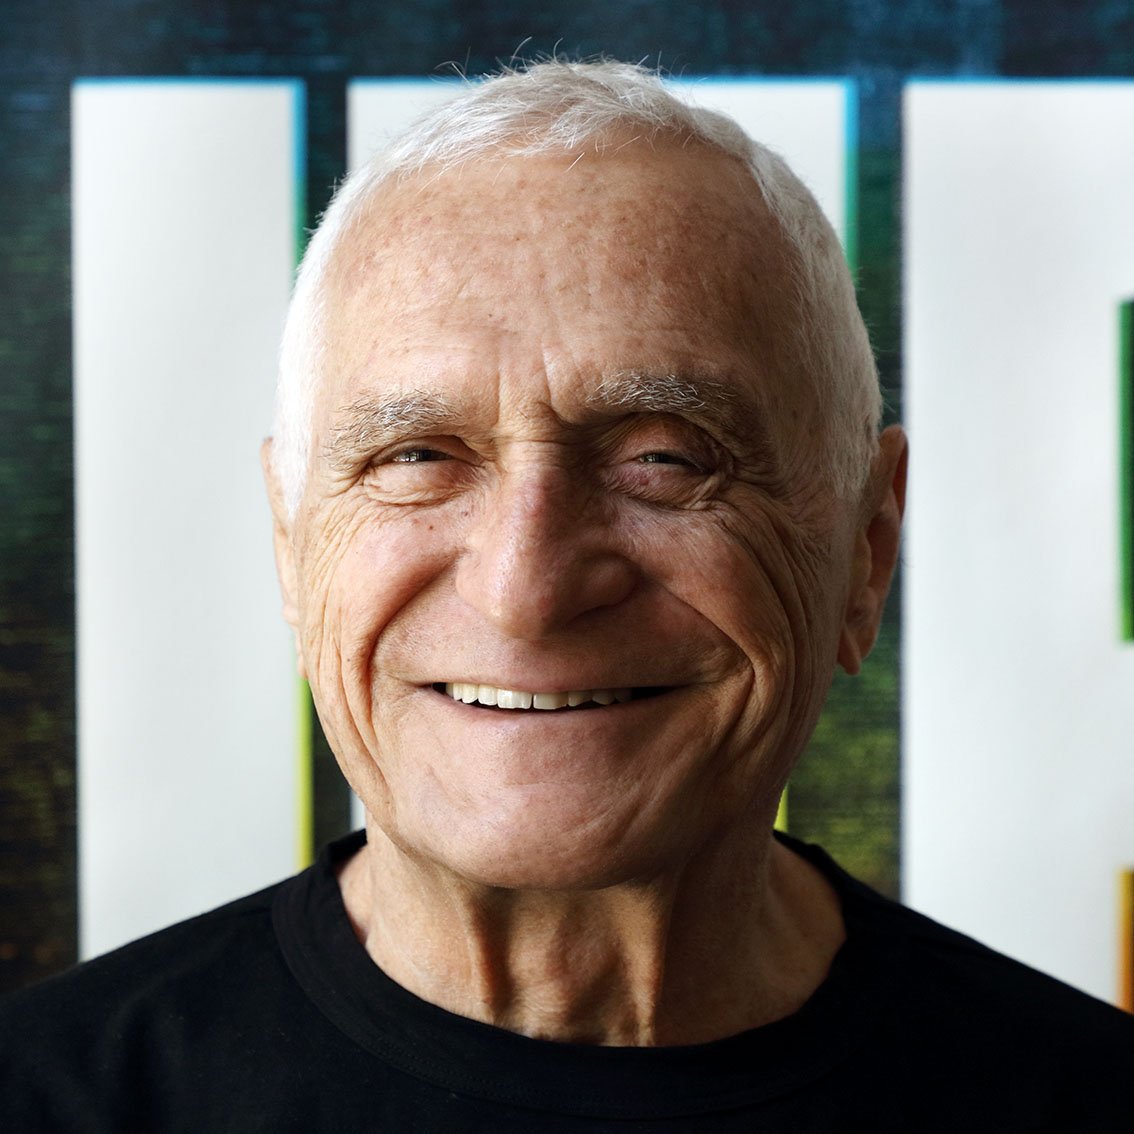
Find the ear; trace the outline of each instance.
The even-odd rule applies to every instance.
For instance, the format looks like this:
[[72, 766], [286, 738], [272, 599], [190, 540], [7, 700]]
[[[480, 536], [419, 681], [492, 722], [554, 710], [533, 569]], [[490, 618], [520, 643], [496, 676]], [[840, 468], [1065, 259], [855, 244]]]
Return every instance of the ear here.
[[901, 426], [890, 426], [879, 437], [879, 448], [864, 495], [854, 547], [850, 587], [837, 653], [838, 664], [849, 674], [857, 674], [875, 642], [884, 605], [898, 560], [901, 522], [904, 510], [909, 445]]
[[260, 451], [261, 464], [273, 517], [273, 537], [276, 567], [283, 603], [282, 614], [293, 630], [299, 675], [306, 680], [307, 674], [300, 643], [297, 574], [290, 519], [288, 515], [282, 489], [272, 463], [272, 437], [263, 441]]

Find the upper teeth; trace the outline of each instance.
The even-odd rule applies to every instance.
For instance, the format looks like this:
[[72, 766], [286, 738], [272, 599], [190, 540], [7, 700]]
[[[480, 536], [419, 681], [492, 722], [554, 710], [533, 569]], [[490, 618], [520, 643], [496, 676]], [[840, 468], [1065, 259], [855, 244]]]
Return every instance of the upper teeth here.
[[445, 684], [445, 692], [454, 699], [469, 704], [477, 702], [483, 705], [507, 709], [533, 709], [550, 710], [578, 706], [590, 701], [602, 705], [630, 701], [633, 691], [628, 688], [614, 688], [560, 692], [533, 692], [504, 689], [487, 685], [455, 682]]

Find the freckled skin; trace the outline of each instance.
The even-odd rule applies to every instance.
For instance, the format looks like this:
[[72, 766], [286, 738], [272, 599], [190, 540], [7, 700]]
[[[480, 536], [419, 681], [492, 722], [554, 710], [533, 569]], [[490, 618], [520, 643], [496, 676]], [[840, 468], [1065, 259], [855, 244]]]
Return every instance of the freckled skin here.
[[[879, 528], [902, 445], [892, 434], [862, 502], [837, 502], [818, 483], [809, 426], [819, 409], [772, 333], [788, 314], [782, 241], [735, 162], [695, 147], [630, 145], [613, 154], [484, 161], [438, 177], [423, 176], [382, 193], [334, 267], [330, 325], [331, 367], [315, 408], [312, 469], [299, 513], [280, 540], [300, 650], [331, 745], [369, 813], [372, 847], [423, 892], [499, 892], [580, 895], [648, 892], [650, 908], [681, 909], [707, 932], [706, 914], [687, 907], [695, 890], [757, 918], [772, 873], [783, 901], [805, 892], [825, 908], [816, 915], [828, 955], [798, 966], [809, 993], [842, 933], [828, 894], [796, 864], [774, 866], [769, 831], [781, 787], [813, 728], [837, 659], [853, 669], [872, 643], [896, 547], [896, 515]], [[608, 373], [710, 374], [771, 437], [774, 453], [719, 438], [675, 415], [598, 416], [586, 400]], [[333, 471], [319, 459], [341, 409], [361, 397], [427, 392], [454, 406], [454, 419], [431, 436], [409, 436]], [[430, 688], [437, 681], [472, 681], [534, 691], [616, 687], [668, 687], [666, 695], [598, 711], [513, 714], [458, 705]], [[359, 914], [372, 953], [396, 971], [398, 950]], [[677, 955], [671, 929], [640, 932], [637, 936]], [[507, 1023], [512, 1018], [479, 1002], [456, 1009]]]
[[[762, 284], [783, 258], [778, 239], [756, 202], [738, 196], [732, 164], [700, 154], [667, 153], [661, 162], [641, 153], [633, 163], [537, 161], [464, 170], [425, 185], [411, 182], [380, 201], [341, 276], [329, 339], [342, 344], [315, 438], [335, 408], [376, 387], [440, 389], [471, 408], [489, 469], [425, 512], [444, 516], [439, 540], [425, 541], [412, 506], [386, 507], [366, 471], [322, 501], [318, 466], [304, 510], [322, 549], [306, 571], [312, 593], [326, 594], [333, 628], [305, 617], [309, 656], [336, 675], [341, 663], [327, 642], [349, 634], [354, 703], [340, 709], [353, 725], [332, 724], [349, 747], [348, 768], [374, 785], [373, 811], [390, 811], [387, 793], [406, 798], [390, 777], [413, 777], [424, 808], [458, 812], [456, 853], [474, 875], [492, 876], [500, 859], [547, 864], [549, 831], [561, 829], [565, 846], [554, 858], [603, 883], [613, 869], [640, 871], [655, 850], [652, 829], [713, 801], [704, 826], [733, 820], [737, 811], [769, 808], [813, 722], [833, 664], [844, 581], [804, 601], [796, 581], [821, 578], [835, 537], [807, 512], [805, 490], [773, 492], [743, 468], [698, 511], [662, 510], [594, 488], [594, 457], [562, 425], [580, 420], [579, 394], [613, 365], [681, 371], [709, 366], [739, 374], [757, 405], [769, 401], [765, 327], [780, 296]], [[645, 735], [606, 737], [582, 760], [575, 740], [561, 755], [531, 752], [529, 739], [480, 739], [461, 730], [432, 752], [441, 723], [416, 710], [399, 680], [522, 674], [559, 663], [565, 652], [627, 655], [607, 668], [629, 685], [688, 684], [684, 702], [644, 725]], [[393, 607], [390, 582], [405, 579], [416, 564], [408, 609]], [[424, 627], [433, 644], [425, 658], [402, 656]], [[503, 217], [482, 203], [508, 202]], [[656, 480], [683, 476], [659, 466]], [[432, 830], [401, 836], [432, 841]], [[514, 799], [487, 773], [495, 769]]]

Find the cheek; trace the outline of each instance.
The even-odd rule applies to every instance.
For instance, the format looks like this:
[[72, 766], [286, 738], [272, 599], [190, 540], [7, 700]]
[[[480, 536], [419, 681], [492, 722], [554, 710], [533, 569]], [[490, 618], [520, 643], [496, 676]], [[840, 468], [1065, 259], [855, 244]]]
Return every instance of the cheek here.
[[755, 556], [742, 544], [735, 541], [722, 542], [702, 559], [706, 564], [695, 597], [699, 610], [731, 643], [746, 679], [743, 689], [745, 706], [741, 711], [744, 731], [750, 738], [765, 731], [788, 703], [793, 685], [791, 675], [796, 665], [797, 651], [790, 614], [783, 602], [775, 574], [774, 556]]
[[434, 519], [401, 511], [378, 522], [359, 522], [321, 554], [306, 577], [304, 624], [304, 648], [312, 685], [324, 713], [332, 706], [347, 713], [364, 734], [369, 733], [373, 660], [383, 634], [398, 615], [412, 605], [444, 571], [452, 555], [442, 534], [446, 526]]
[[644, 525], [637, 538], [649, 548], [654, 572], [667, 591], [692, 608], [728, 642], [736, 667], [748, 680], [731, 688], [747, 703], [741, 711], [746, 735], [760, 733], [770, 727], [777, 734], [812, 715], [815, 702], [823, 698], [833, 670], [838, 633], [831, 588], [838, 582], [827, 540], [780, 507], [722, 508], [673, 515], [653, 525]]
[[740, 550], [757, 568], [772, 603], [778, 608], [780, 625], [798, 643], [822, 641], [826, 636], [825, 628], [834, 605], [832, 588], [837, 582], [830, 532], [815, 523], [808, 523], [788, 515], [785, 509], [777, 509], [764, 516], [759, 524], [737, 528], [737, 543]]
[[786, 557], [770, 524], [756, 520], [738, 518], [718, 509], [665, 514], [638, 522], [633, 539], [643, 554], [647, 571], [671, 594], [696, 611], [747, 657], [758, 655], [765, 661], [783, 656], [782, 644], [790, 638], [789, 616], [782, 600], [779, 579], [784, 571]]

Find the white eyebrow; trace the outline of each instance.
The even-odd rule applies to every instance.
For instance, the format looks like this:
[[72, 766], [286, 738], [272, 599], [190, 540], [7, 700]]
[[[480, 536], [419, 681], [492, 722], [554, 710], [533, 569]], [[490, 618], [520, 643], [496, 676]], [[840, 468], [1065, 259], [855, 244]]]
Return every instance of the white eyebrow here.
[[[734, 391], [718, 382], [696, 380], [674, 374], [655, 374], [632, 371], [620, 371], [603, 379], [587, 398], [587, 406], [617, 408], [637, 412], [692, 414], [707, 410], [712, 416], [725, 409], [728, 403], [737, 397]], [[728, 407], [731, 415], [736, 407]]]
[[[760, 414], [730, 387], [714, 380], [678, 374], [621, 370], [605, 376], [585, 397], [586, 408], [608, 414], [671, 414], [704, 423], [711, 431], [757, 452], [772, 452]], [[393, 397], [367, 396], [339, 408], [322, 453], [332, 468], [348, 471], [363, 457], [386, 445], [406, 436], [448, 432], [459, 415], [452, 403], [428, 391], [414, 390]]]
[[734, 388], [717, 381], [692, 375], [620, 371], [604, 378], [586, 399], [588, 408], [632, 414], [672, 414], [702, 425], [710, 432], [738, 449], [759, 455], [763, 459], [770, 459], [776, 450], [763, 412]]
[[388, 442], [403, 436], [434, 432], [442, 423], [452, 420], [454, 411], [449, 403], [433, 394], [421, 391], [412, 391], [392, 398], [365, 397], [340, 408], [324, 449], [324, 457], [334, 467], [349, 468], [361, 453], [370, 452]]
[[673, 414], [705, 428], [735, 452], [747, 455], [747, 459], [765, 463], [769, 468], [777, 465], [777, 448], [765, 414], [758, 403], [751, 401], [732, 386], [694, 374], [656, 373], [623, 370], [606, 376], [585, 400], [589, 408], [631, 414]]

